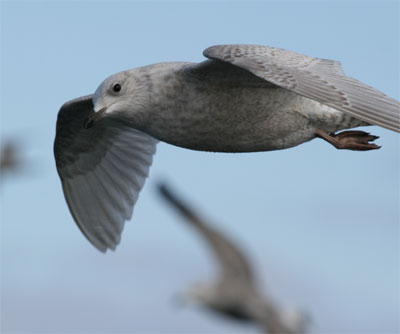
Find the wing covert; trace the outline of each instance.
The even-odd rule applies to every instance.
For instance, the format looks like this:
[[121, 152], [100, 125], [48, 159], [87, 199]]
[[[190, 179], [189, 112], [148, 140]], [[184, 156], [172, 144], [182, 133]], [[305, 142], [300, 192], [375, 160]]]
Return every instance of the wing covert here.
[[218, 45], [207, 48], [203, 53], [205, 57], [230, 63], [244, 69], [265, 80], [303, 96], [312, 99], [336, 109], [348, 113], [358, 119], [395, 131], [400, 132], [400, 103], [371, 87], [344, 75], [340, 63], [335, 61], [310, 57], [286, 50], [264, 46], [250, 45]]

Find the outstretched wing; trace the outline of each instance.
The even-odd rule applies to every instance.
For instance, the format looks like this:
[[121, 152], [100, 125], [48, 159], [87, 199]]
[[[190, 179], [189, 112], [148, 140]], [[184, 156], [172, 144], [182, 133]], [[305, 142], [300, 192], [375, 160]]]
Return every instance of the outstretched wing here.
[[125, 221], [131, 218], [134, 205], [147, 176], [156, 148], [157, 140], [144, 133], [133, 129], [119, 122], [105, 118], [89, 129], [83, 127], [84, 120], [93, 108], [92, 95], [66, 102], [61, 108], [58, 114], [54, 151], [57, 169], [61, 180], [65, 198], [72, 215], [79, 228], [91, 243], [103, 253], [109, 248], [114, 250], [120, 239]]
[[356, 118], [372, 124], [381, 126], [400, 133], [400, 103], [373, 88], [345, 75], [342, 70], [340, 63], [335, 61], [310, 57], [285, 50], [271, 47], [252, 45], [218, 45], [207, 48], [203, 53], [205, 57], [226, 62], [244, 69], [265, 80], [303, 96], [320, 102], [331, 107], [349, 114]]
[[226, 278], [230, 280], [234, 278], [249, 282], [253, 280], [253, 273], [248, 261], [238, 246], [213, 228], [198, 216], [172, 193], [166, 185], [160, 183], [159, 188], [160, 194], [181, 214], [186, 218], [186, 221], [194, 227], [210, 245], [216, 255], [222, 270], [222, 279]]

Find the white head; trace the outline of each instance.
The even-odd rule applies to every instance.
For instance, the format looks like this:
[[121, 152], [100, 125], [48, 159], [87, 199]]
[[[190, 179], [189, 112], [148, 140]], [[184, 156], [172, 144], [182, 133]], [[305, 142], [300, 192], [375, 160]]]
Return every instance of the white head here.
[[144, 80], [139, 80], [135, 73], [138, 69], [134, 69], [117, 73], [109, 77], [102, 82], [96, 90], [93, 96], [93, 111], [89, 116], [85, 123], [86, 128], [92, 127], [97, 122], [106, 116], [117, 115], [121, 117], [121, 115], [128, 115], [139, 108], [142, 103], [140, 91], [144, 83]]

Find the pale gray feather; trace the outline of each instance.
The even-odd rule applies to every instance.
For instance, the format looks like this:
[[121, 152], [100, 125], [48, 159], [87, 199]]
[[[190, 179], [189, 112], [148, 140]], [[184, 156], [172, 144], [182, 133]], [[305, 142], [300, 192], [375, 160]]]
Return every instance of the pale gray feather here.
[[400, 132], [400, 103], [373, 88], [352, 78], [345, 76], [339, 63], [334, 61], [310, 57], [282, 49], [264, 46], [252, 45], [218, 45], [207, 48], [203, 53], [206, 57], [230, 63], [247, 70], [255, 75], [283, 88], [290, 90], [300, 95], [320, 102], [326, 105], [349, 114], [358, 119], [396, 131]]
[[114, 249], [120, 240], [125, 221], [131, 218], [134, 205], [143, 186], [149, 170], [156, 147], [156, 140], [143, 132], [133, 129], [111, 118], [104, 119], [91, 129], [83, 129], [83, 122], [93, 108], [92, 95], [69, 101], [61, 107], [58, 116], [56, 136], [54, 147], [57, 169], [60, 176], [65, 197], [75, 221], [83, 233], [95, 247], [104, 252], [109, 248]]

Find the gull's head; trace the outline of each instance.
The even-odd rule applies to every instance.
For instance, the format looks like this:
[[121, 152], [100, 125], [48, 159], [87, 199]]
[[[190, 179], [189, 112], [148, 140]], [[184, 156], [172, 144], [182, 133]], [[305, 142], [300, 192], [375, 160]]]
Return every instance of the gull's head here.
[[93, 110], [86, 119], [84, 125], [85, 128], [89, 128], [93, 126], [102, 119], [107, 116], [123, 113], [134, 110], [135, 98], [138, 86], [133, 71], [135, 70], [129, 70], [127, 71], [119, 72], [109, 77], [102, 82], [93, 95]]
[[289, 331], [291, 333], [305, 333], [310, 326], [312, 322], [310, 316], [304, 311], [287, 307], [280, 309], [279, 316], [281, 321]]
[[202, 282], [197, 282], [191, 286], [184, 292], [183, 296], [183, 300], [189, 303], [192, 303], [200, 305], [206, 305], [211, 306], [215, 304], [215, 300], [218, 296], [218, 287], [213, 284]]

